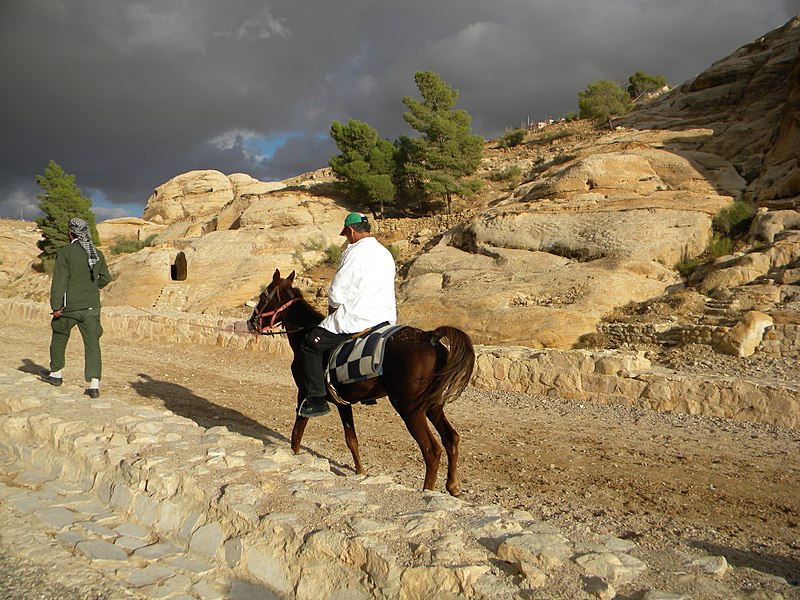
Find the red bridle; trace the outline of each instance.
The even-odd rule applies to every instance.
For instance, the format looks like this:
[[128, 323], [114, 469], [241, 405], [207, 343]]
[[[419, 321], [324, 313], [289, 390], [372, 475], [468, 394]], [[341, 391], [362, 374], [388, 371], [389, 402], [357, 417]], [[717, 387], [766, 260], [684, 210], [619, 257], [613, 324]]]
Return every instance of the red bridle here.
[[[279, 323], [279, 319], [282, 319], [282, 313], [286, 311], [290, 306], [302, 298], [298, 296], [289, 300], [277, 308], [273, 310], [262, 312], [257, 315], [258, 321], [258, 333], [276, 333], [275, 330]], [[277, 286], [271, 293], [265, 304], [269, 304], [272, 297], [277, 291]], [[266, 326], [264, 322], [269, 318], [269, 322]]]

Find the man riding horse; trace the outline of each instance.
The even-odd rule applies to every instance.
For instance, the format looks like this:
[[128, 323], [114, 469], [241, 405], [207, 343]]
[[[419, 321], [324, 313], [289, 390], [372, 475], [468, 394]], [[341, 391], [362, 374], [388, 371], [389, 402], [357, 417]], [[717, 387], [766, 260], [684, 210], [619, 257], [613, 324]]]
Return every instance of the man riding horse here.
[[395, 293], [395, 264], [391, 253], [370, 234], [370, 224], [367, 216], [360, 213], [349, 213], [345, 219], [341, 235], [347, 238], [349, 244], [342, 254], [339, 266], [328, 291], [329, 315], [305, 336], [301, 347], [304, 367], [306, 394], [298, 409], [298, 415], [302, 417], [315, 417], [329, 413], [325, 376], [324, 354], [352, 335], [384, 323], [395, 324], [397, 316]]

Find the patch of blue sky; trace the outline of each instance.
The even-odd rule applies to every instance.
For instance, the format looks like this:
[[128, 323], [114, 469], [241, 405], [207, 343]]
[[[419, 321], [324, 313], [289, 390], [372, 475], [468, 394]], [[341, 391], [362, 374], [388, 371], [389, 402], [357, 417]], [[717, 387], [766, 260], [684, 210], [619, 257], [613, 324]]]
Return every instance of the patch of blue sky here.
[[295, 130], [268, 134], [262, 134], [246, 130], [231, 130], [211, 139], [210, 143], [220, 149], [227, 150], [238, 150], [250, 160], [254, 162], [263, 162], [272, 159], [276, 151], [292, 139], [311, 136], [322, 140], [328, 136], [327, 132], [309, 133]]
[[120, 204], [111, 202], [102, 190], [94, 188], [84, 190], [92, 202], [92, 210], [96, 217], [98, 223], [109, 219], [127, 217], [141, 217], [143, 210], [141, 204], [130, 203], [124, 204]]

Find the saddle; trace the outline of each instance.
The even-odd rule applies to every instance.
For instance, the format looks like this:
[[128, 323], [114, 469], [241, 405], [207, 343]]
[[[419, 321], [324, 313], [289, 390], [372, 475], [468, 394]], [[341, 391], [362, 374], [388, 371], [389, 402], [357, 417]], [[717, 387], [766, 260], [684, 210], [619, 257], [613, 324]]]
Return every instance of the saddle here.
[[346, 384], [377, 377], [383, 373], [383, 359], [386, 340], [399, 329], [405, 325], [393, 325], [386, 323], [357, 334], [346, 340], [332, 350], [328, 360], [326, 372], [326, 381], [331, 394], [336, 402], [340, 401], [334, 387], [338, 384]]

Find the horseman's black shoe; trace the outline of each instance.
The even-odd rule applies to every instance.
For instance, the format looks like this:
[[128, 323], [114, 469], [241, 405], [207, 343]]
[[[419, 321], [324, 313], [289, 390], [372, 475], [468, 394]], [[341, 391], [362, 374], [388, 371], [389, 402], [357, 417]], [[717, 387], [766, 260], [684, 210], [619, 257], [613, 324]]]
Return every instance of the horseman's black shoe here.
[[321, 416], [327, 414], [330, 410], [326, 397], [306, 397], [302, 402], [298, 410], [298, 415], [305, 418]]
[[94, 399], [99, 398], [100, 394], [99, 389], [95, 388], [89, 388], [85, 390], [85, 394]]
[[53, 377], [50, 371], [46, 370], [40, 370], [40, 376], [42, 380], [55, 386], [61, 386], [64, 380], [60, 377]]

